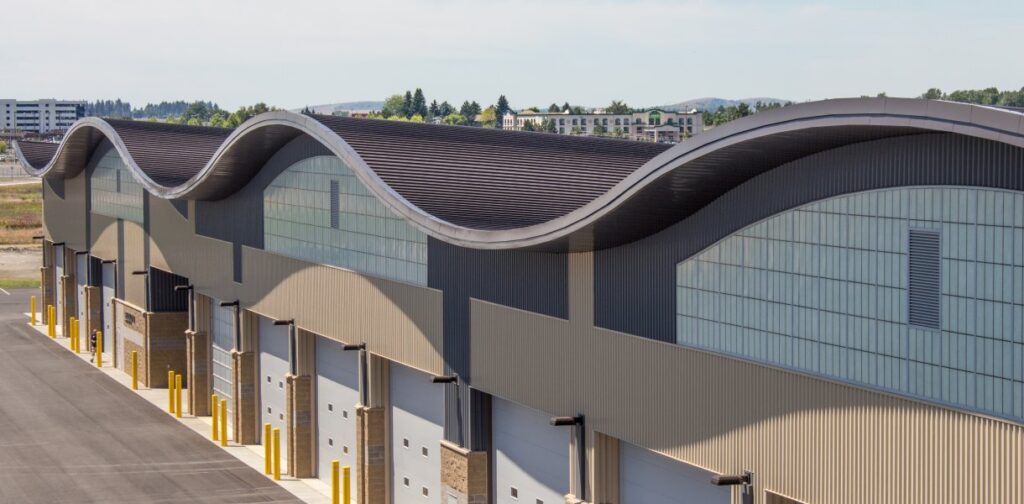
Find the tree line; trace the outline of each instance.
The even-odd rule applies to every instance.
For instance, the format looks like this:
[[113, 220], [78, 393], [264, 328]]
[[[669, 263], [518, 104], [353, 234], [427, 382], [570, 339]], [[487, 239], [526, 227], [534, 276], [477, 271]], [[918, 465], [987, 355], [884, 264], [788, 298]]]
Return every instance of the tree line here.
[[1001, 91], [994, 87], [970, 90], [958, 90], [948, 93], [944, 93], [938, 88], [931, 88], [921, 95], [919, 98], [950, 101], [993, 106], [1024, 107], [1024, 86], [1019, 91], [1007, 90]]

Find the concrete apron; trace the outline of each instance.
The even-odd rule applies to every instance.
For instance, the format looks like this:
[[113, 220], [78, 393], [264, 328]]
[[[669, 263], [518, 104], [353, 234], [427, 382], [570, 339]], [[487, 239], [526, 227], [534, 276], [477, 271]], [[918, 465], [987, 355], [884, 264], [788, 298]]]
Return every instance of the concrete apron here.
[[[282, 480], [274, 482], [302, 501], [311, 504], [327, 504], [331, 502], [330, 485], [316, 478], [295, 478], [285, 475], [285, 458], [282, 457]], [[262, 474], [265, 467], [262, 445], [240, 445], [230, 442], [228, 447], [222, 449], [255, 470]], [[212, 417], [197, 417], [184, 414], [177, 420], [218, 447], [220, 443], [211, 440]], [[136, 393], [162, 411], [173, 417], [167, 410], [167, 388], [151, 389], [143, 386], [140, 379], [139, 389]], [[107, 376], [130, 390], [131, 384], [131, 375], [112, 366], [112, 354], [104, 351], [103, 367], [98, 369]], [[63, 336], [62, 326], [57, 326], [58, 337], [52, 341], [70, 352], [70, 339]], [[30, 325], [30, 313], [25, 312], [26, 323], [40, 333], [40, 337], [50, 339], [46, 334], [46, 324]], [[92, 353], [78, 353], [77, 356], [88, 363]], [[183, 407], [185, 403], [184, 399], [188, 389], [183, 389]], [[282, 438], [282, 452], [286, 441]], [[273, 481], [271, 476], [265, 475], [269, 480]], [[37, 313], [37, 323], [41, 320]]]

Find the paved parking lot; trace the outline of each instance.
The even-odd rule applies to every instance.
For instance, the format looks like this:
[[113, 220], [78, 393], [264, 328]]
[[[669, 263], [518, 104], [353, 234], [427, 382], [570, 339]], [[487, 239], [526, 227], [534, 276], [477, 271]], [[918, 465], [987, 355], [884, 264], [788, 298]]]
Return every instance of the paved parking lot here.
[[291, 494], [102, 373], [25, 324], [29, 296], [38, 290], [10, 290], [10, 295], [0, 294], [0, 503], [156, 503], [191, 502], [205, 503], [298, 502]]

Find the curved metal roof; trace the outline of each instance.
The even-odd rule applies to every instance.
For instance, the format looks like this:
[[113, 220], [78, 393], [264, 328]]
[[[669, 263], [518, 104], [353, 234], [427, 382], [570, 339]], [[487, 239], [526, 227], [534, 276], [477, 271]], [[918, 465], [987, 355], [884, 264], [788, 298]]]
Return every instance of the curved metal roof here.
[[108, 137], [136, 176], [152, 193], [165, 198], [216, 199], [226, 197], [247, 183], [276, 150], [300, 134], [310, 135], [346, 162], [369, 189], [398, 213], [437, 239], [474, 248], [504, 249], [525, 247], [564, 250], [590, 250], [629, 242], [657, 231], [689, 215], [742, 182], [789, 161], [846, 144], [899, 135], [944, 132], [967, 135], [1024, 147], [1024, 114], [1009, 110], [949, 102], [888, 98], [865, 98], [812, 102], [769, 111], [726, 124], [670, 148], [664, 145], [544, 134], [269, 112], [253, 118], [234, 130], [86, 118], [75, 124], [46, 163], [46, 149], [27, 143], [14, 145], [27, 171], [38, 176], [73, 176], [82, 170], [98, 140]]

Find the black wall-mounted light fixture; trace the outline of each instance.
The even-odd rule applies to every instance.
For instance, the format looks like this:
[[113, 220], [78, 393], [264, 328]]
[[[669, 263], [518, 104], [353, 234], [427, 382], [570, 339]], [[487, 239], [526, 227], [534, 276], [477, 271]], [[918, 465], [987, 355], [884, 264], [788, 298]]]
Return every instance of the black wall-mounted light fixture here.
[[583, 415], [578, 415], [576, 416], [568, 416], [552, 417], [550, 420], [550, 424], [553, 426], [571, 426], [578, 425], [583, 423]]
[[148, 275], [150, 271], [146, 270], [137, 270], [130, 273], [133, 275]]
[[[236, 301], [226, 302], [221, 302], [218, 304], [222, 307], [229, 307], [233, 306], [235, 307], [239, 306], [239, 302], [237, 299]], [[283, 324], [279, 324], [280, 321], [275, 321], [275, 325], [286, 325], [292, 322], [288, 321], [284, 321], [287, 323]]]
[[76, 256], [81, 255], [85, 255], [90, 253], [87, 251], [76, 251], [75, 254]]
[[[289, 319], [285, 320], [275, 320], [272, 325], [279, 326], [283, 326], [290, 325], [294, 324], [294, 319]], [[224, 306], [223, 302], [221, 306]]]
[[442, 384], [451, 383], [458, 383], [458, 375], [437, 375], [430, 378], [432, 383], [438, 383]]
[[741, 504], [753, 504], [753, 472], [746, 470], [742, 474], [726, 475], [716, 475], [711, 478], [711, 483], [716, 486], [729, 486], [742, 485]]
[[41, 235], [36, 235], [31, 237], [34, 240], [44, 240], [45, 238], [45, 236]]
[[343, 344], [342, 347], [343, 351], [349, 351], [364, 350], [366, 347], [365, 341], [357, 344]]
[[174, 286], [174, 291], [178, 292], [179, 291], [190, 291], [194, 289], [194, 285], [178, 285]]
[[576, 440], [577, 454], [578, 477], [577, 484], [577, 497], [581, 500], [586, 500], [587, 477], [586, 460], [586, 438], [585, 417], [581, 413], [574, 416], [560, 416], [551, 418], [549, 423], [553, 426], [569, 426], [573, 427], [573, 434]]

